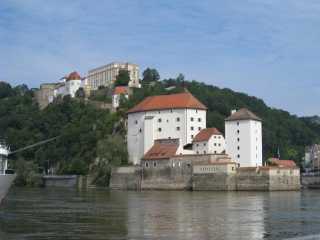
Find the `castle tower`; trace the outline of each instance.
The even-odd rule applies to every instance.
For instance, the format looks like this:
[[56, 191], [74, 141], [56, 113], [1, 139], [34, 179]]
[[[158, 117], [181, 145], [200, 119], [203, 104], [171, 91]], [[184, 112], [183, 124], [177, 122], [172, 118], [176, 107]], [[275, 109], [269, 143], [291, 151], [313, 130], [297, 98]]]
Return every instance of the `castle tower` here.
[[233, 110], [228, 118], [225, 119], [225, 129], [226, 149], [226, 153], [236, 162], [240, 164], [240, 167], [249, 167], [262, 166], [262, 120], [254, 114], [247, 109], [243, 108], [237, 111]]

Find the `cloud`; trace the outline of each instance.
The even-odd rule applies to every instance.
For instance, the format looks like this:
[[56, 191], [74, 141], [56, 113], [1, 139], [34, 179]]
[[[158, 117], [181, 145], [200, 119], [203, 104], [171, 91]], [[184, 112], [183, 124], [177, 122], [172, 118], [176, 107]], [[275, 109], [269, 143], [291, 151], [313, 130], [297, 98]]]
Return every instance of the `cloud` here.
[[[167, 0], [157, 1], [137, 0], [129, 1], [121, 0], [115, 1], [57, 0], [53, 1], [33, 0], [24, 1], [18, 0], [2, 0], [0, 7], [0, 53], [4, 57], [0, 58], [0, 78], [14, 84], [26, 83], [34, 88], [43, 82], [53, 82], [70, 71], [77, 70], [84, 74], [91, 68], [113, 61], [130, 61], [140, 64], [142, 70], [148, 66], [157, 67], [163, 77], [175, 76], [180, 72], [184, 72], [187, 78], [195, 79], [223, 87], [227, 87], [261, 97], [272, 106], [281, 107], [298, 114], [318, 114], [319, 92], [312, 92], [316, 95], [303, 98], [303, 93], [309, 92], [310, 88], [319, 89], [318, 72], [320, 48], [319, 43], [320, 31], [317, 27], [320, 22], [320, 2], [316, 0], [303, 1], [299, 0], [270, 0], [266, 1], [252, 0], [238, 1], [234, 0], [174, 1]], [[301, 100], [298, 105], [295, 100], [298, 95]]]

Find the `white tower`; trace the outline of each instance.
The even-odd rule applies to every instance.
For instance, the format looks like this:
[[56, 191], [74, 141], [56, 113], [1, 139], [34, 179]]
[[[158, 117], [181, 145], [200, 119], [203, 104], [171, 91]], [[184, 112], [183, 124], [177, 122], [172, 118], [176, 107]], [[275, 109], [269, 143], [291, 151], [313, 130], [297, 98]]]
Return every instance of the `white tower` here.
[[230, 156], [233, 160], [240, 164], [240, 167], [251, 167], [262, 166], [262, 128], [261, 119], [247, 109], [244, 108], [237, 111], [233, 110], [228, 118], [225, 119], [225, 131], [226, 147], [226, 151]]

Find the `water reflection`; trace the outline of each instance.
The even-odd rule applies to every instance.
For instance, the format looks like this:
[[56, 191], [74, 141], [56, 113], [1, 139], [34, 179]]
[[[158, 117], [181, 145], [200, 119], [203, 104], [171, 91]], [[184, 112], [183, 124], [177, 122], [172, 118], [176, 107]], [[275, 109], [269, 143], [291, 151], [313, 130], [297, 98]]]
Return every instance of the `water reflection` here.
[[177, 192], [172, 191], [146, 192], [127, 192], [115, 191], [111, 192], [104, 190], [75, 191], [66, 189], [23, 189], [15, 188], [10, 193], [7, 199], [0, 209], [0, 239], [132, 239], [247, 239], [279, 239], [316, 234], [320, 233], [320, 192], [270, 192]]

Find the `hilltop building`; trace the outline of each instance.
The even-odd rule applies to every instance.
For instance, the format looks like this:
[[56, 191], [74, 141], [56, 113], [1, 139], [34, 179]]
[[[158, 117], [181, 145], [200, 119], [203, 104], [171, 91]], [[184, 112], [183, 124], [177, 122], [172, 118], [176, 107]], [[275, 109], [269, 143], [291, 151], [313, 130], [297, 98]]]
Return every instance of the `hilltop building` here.
[[56, 97], [59, 95], [64, 96], [69, 95], [74, 98], [77, 91], [81, 86], [82, 84], [82, 79], [78, 72], [73, 72], [69, 74], [69, 75], [62, 78], [63, 82], [59, 84], [54, 93], [54, 97]]
[[140, 164], [140, 160], [144, 155], [153, 145], [155, 140], [160, 139], [179, 139], [179, 144], [183, 146], [191, 144], [194, 138], [202, 129], [206, 128], [206, 112], [207, 108], [198, 100], [188, 92], [169, 95], [154, 96], [148, 97], [127, 112], [128, 116], [128, 137], [127, 135], [128, 145], [129, 161], [135, 164]]
[[119, 86], [115, 87], [113, 92], [112, 95], [112, 106], [115, 110], [116, 109], [118, 108], [120, 104], [120, 100], [121, 96], [122, 96], [128, 99], [129, 97], [128, 87], [124, 86]]
[[130, 80], [129, 84], [127, 85], [130, 87], [138, 88], [140, 87], [139, 78], [139, 66], [135, 64], [127, 63], [114, 62], [91, 70], [89, 70], [88, 75], [88, 82], [92, 90], [95, 90], [99, 88], [99, 86], [103, 86], [108, 87], [112, 86], [116, 80], [116, 78], [118, 75], [120, 70], [125, 70], [129, 72]]
[[44, 109], [45, 108], [52, 102], [54, 98], [54, 94], [55, 90], [59, 84], [60, 83], [46, 83], [40, 85], [40, 89], [35, 93], [35, 97], [39, 105], [40, 109]]
[[262, 166], [262, 120], [254, 114], [247, 109], [243, 108], [237, 111], [235, 110], [231, 111], [231, 116], [225, 119], [225, 129], [226, 149], [226, 153], [233, 159], [240, 164], [240, 167], [253, 167]]

